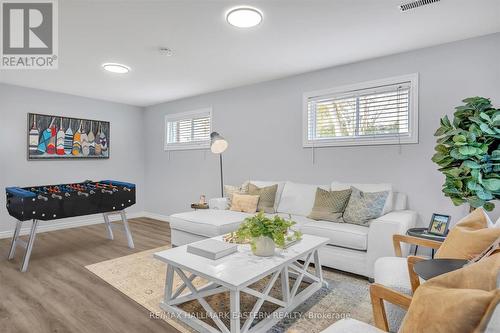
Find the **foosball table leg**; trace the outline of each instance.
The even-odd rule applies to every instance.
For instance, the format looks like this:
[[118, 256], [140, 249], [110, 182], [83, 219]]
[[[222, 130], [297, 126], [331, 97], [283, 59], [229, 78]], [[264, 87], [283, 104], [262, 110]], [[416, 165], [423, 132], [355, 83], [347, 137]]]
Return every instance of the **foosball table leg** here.
[[33, 219], [32, 227], [30, 233], [30, 234], [26, 248], [26, 250], [23, 261], [22, 265], [21, 272], [26, 272], [28, 267], [29, 262], [33, 246], [36, 236], [36, 231], [38, 223], [38, 220]]
[[22, 221], [16, 221], [16, 226], [12, 240], [11, 245], [9, 252], [8, 259], [10, 260], [14, 258], [17, 245], [17, 240], [18, 240], [22, 224]]
[[21, 268], [21, 272], [26, 272], [27, 270], [33, 246], [36, 236], [36, 232], [38, 224], [38, 220], [34, 219], [32, 225], [29, 237], [27, 242], [23, 241], [20, 237], [20, 232], [22, 225], [23, 221], [17, 221], [8, 257], [9, 260], [13, 259], [15, 255], [16, 249], [19, 246], [23, 247], [25, 250], [24, 256]]
[[123, 223], [126, 236], [127, 237], [128, 247], [132, 249], [135, 247], [129, 227], [125, 212], [123, 209], [120, 213]]
[[112, 227], [111, 223], [109, 219], [109, 215], [105, 213], [106, 214], [103, 214], [104, 219], [107, 231], [108, 237], [108, 239], [112, 240], [114, 239], [113, 230], [112, 232]]
[[132, 236], [128, 223], [126, 216], [126, 214], [124, 210], [120, 210], [122, 211], [117, 211], [105, 213], [103, 213], [103, 215], [105, 223], [107, 229], [108, 237], [111, 240], [115, 239], [114, 238], [113, 234], [111, 221], [109, 219], [109, 215], [114, 215], [119, 214], [123, 223], [124, 231], [127, 239], [128, 245], [128, 247], [132, 249], [135, 247], [134, 244]]

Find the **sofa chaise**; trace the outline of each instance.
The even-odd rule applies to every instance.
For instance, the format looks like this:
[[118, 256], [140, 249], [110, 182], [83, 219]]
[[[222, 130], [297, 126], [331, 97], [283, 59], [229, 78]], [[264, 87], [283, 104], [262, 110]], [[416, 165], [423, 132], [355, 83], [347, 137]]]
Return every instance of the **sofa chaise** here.
[[[379, 257], [393, 256], [393, 247], [392, 238], [393, 234], [405, 234], [408, 229], [415, 226], [417, 213], [407, 209], [407, 196], [403, 193], [393, 192], [391, 184], [350, 184], [334, 182], [330, 185], [320, 185], [302, 184], [291, 182], [249, 181], [259, 187], [263, 187], [278, 184], [275, 201], [275, 209], [278, 215], [285, 217], [289, 216], [297, 223], [295, 227], [303, 233], [330, 238], [329, 244], [320, 251], [321, 265], [373, 278], [373, 264]], [[324, 189], [339, 190], [348, 188], [352, 186], [366, 192], [390, 191], [382, 216], [371, 221], [368, 226], [354, 224], [312, 220], [308, 217], [314, 204], [316, 190], [319, 186]], [[228, 210], [228, 198], [209, 199], [209, 209], [186, 212], [171, 215], [169, 219], [171, 230], [171, 238], [173, 246], [178, 246], [235, 231], [244, 219], [252, 215], [245, 213]]]

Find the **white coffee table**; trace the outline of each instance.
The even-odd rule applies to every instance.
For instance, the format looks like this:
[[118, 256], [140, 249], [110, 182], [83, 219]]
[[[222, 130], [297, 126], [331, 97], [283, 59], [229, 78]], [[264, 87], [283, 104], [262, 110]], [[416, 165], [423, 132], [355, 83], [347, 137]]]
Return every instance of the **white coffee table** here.
[[[186, 245], [155, 253], [154, 257], [168, 264], [167, 268], [165, 293], [164, 300], [160, 303], [160, 307], [200, 332], [218, 332], [231, 333], [264, 332], [284, 317], [285, 314], [300, 304], [323, 286], [324, 282], [318, 253], [318, 249], [327, 244], [329, 239], [310, 235], [303, 235], [302, 240], [283, 251], [277, 250], [277, 254], [272, 257], [258, 257], [252, 254], [249, 245], [238, 245], [238, 252], [217, 260], [211, 260], [200, 256], [187, 253]], [[255, 296], [257, 300], [251, 312], [256, 315], [266, 300], [279, 306], [271, 315], [251, 327], [256, 317], [248, 316], [242, 327], [240, 324], [240, 293], [246, 293]], [[224, 292], [230, 292], [230, 327], [227, 327], [204, 298], [213, 295]], [[216, 328], [182, 310], [178, 305], [193, 300], [197, 300], [218, 327]], [[270, 280], [262, 292], [249, 288], [251, 284], [262, 279], [270, 275]], [[282, 286], [280, 299], [271, 296], [270, 291], [280, 276]], [[210, 281], [202, 287], [195, 287], [192, 282], [197, 277]], [[173, 290], [173, 280], [176, 273], [183, 282], [177, 289]], [[299, 287], [302, 281], [310, 283], [305, 289], [299, 292]], [[307, 268], [314, 262], [314, 273], [308, 272]], [[290, 276], [296, 279], [290, 283]], [[221, 240], [221, 236], [213, 238]], [[189, 292], [183, 293], [187, 288]]]

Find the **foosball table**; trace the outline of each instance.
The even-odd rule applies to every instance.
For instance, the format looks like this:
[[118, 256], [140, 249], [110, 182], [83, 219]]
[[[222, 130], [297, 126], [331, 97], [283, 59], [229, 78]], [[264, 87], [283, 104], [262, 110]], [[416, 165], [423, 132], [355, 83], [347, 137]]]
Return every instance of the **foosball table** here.
[[[103, 214], [104, 221], [109, 239], [114, 240], [112, 225], [108, 216], [116, 214], [120, 215], [123, 225], [129, 248], [135, 248], [125, 213], [125, 209], [135, 204], [136, 200], [136, 191], [135, 184], [111, 180], [105, 180], [97, 182], [87, 181], [80, 183], [24, 187], [6, 187], [7, 209], [10, 215], [16, 218], [17, 222], [8, 256], [9, 261], [14, 258], [16, 249], [19, 245], [25, 249], [21, 270], [23, 273], [27, 270], [29, 261], [36, 235], [38, 221], [43, 221], [94, 214]], [[19, 238], [23, 222], [32, 220], [31, 228], [27, 242]]]

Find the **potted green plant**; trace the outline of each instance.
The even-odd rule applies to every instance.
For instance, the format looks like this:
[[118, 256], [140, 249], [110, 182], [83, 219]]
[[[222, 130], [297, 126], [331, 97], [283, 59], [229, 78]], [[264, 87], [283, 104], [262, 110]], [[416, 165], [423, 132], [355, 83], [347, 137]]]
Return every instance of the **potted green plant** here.
[[294, 221], [285, 219], [277, 215], [271, 218], [267, 217], [264, 212], [260, 212], [254, 216], [246, 218], [239, 228], [236, 232], [236, 237], [239, 242], [250, 242], [252, 251], [256, 256], [273, 256], [275, 251], [275, 247], [283, 248], [287, 241], [291, 241], [301, 238], [301, 233], [297, 231], [293, 231], [289, 235], [290, 228], [296, 224]]
[[456, 107], [453, 122], [449, 120], [448, 115], [441, 118], [441, 125], [434, 134], [438, 137], [435, 155], [431, 159], [440, 166], [439, 170], [446, 176], [442, 189], [445, 196], [449, 197], [456, 206], [466, 203], [470, 204], [470, 209], [481, 207], [488, 211], [493, 210], [495, 206], [492, 201], [500, 198], [500, 110], [493, 107], [489, 99], [481, 97], [473, 97], [462, 100], [466, 104]]

